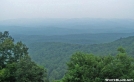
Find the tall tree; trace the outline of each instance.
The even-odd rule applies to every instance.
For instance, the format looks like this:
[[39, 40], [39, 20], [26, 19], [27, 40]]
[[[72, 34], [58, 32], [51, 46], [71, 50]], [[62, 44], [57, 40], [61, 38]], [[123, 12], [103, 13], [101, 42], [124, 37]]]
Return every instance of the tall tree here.
[[5, 33], [0, 32], [0, 82], [44, 82], [45, 77], [46, 73], [46, 70], [43, 68], [38, 66], [33, 62], [31, 60], [29, 56], [28, 55], [28, 49], [26, 45], [25, 45], [21, 42], [14, 43], [14, 39], [10, 36], [9, 35], [8, 31], [3, 32]]

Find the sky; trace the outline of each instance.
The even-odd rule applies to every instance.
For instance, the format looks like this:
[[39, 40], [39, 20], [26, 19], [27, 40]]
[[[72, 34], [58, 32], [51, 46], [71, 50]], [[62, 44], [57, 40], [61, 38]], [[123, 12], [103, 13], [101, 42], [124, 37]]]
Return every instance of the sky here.
[[105, 18], [112, 19], [110, 18], [127, 19], [134, 19], [134, 0], [0, 0], [0, 20], [16, 19], [25, 18], [70, 18]]

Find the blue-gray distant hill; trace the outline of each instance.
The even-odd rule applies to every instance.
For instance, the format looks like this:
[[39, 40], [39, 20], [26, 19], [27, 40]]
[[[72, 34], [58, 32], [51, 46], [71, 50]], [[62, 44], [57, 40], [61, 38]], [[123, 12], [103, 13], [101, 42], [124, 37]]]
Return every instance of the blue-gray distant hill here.
[[130, 19], [99, 19], [81, 18], [78, 18], [74, 19], [18, 19], [10, 20], [0, 21], [0, 30], [2, 31], [6, 30], [10, 31], [11, 34], [20, 34], [37, 35], [61, 35], [74, 34], [91, 33], [127, 33], [134, 32], [134, 20]]
[[48, 35], [50, 36], [44, 35], [23, 35], [17, 34], [19, 35], [13, 35], [13, 36], [15, 39], [15, 41], [22, 41], [27, 44], [29, 44], [37, 42], [60, 42], [64, 43], [79, 44], [93, 44], [106, 43], [111, 42], [118, 39], [123, 38], [130, 36], [134, 36], [134, 33], [98, 33], [94, 34], [90, 33], [85, 34], [87, 33], [83, 34], [77, 34], [61, 35], [50, 35], [52, 36]]

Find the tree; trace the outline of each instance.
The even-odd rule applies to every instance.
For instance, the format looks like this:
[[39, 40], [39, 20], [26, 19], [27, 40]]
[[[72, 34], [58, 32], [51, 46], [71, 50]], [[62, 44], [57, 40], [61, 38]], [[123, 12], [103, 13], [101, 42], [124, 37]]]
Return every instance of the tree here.
[[26, 46], [27, 45], [25, 45], [21, 42], [16, 42], [18, 43], [14, 44], [14, 40], [10, 35], [9, 37], [9, 33], [6, 31], [2, 34], [1, 32], [0, 35], [0, 64], [1, 68], [3, 68], [7, 65], [5, 64], [8, 64], [19, 61], [19, 59], [23, 57], [28, 55], [28, 51], [27, 53], [28, 49]]
[[46, 74], [46, 70], [43, 69], [45, 68], [37, 66], [34, 62], [32, 62], [30, 57], [26, 57], [22, 59], [18, 62], [16, 68], [17, 66], [17, 69], [15, 73], [16, 82], [45, 82], [42, 80], [47, 80], [47, 79], [46, 76], [47, 78]]
[[102, 57], [98, 56], [92, 55], [81, 53], [75, 53], [70, 59], [70, 61], [66, 64], [68, 65], [68, 69], [63, 79], [62, 78], [62, 82], [104, 82], [106, 78], [107, 79], [127, 79], [129, 78], [134, 79], [134, 58], [130, 57], [124, 53], [120, 53], [116, 56], [110, 56], [112, 55], [104, 56], [100, 56]]
[[26, 45], [25, 45], [21, 42], [14, 43], [14, 39], [10, 36], [9, 35], [8, 31], [3, 32], [5, 33], [0, 32], [0, 82], [24, 82], [22, 81], [27, 82], [27, 81], [30, 82], [44, 82], [44, 78], [47, 76], [45, 76], [46, 74], [46, 70], [43, 68], [38, 66], [33, 62], [31, 60], [29, 56], [28, 55], [28, 49]]
[[121, 47], [120, 47], [116, 50], [119, 51], [121, 53], [126, 53], [125, 49], [124, 49]]

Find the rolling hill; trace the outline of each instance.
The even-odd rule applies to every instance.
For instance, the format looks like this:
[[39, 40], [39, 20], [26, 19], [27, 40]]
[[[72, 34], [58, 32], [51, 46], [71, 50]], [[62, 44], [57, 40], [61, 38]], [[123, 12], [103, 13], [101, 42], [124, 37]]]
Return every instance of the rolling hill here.
[[62, 78], [64, 74], [66, 71], [66, 63], [69, 59], [72, 54], [76, 52], [80, 52], [89, 53], [97, 55], [115, 55], [119, 52], [117, 52], [117, 48], [122, 47], [126, 50], [127, 54], [134, 56], [133, 53], [134, 53], [133, 48], [134, 50], [134, 36], [132, 36], [125, 38], [121, 38], [112, 42], [108, 43], [94, 44], [89, 44], [91, 45], [85, 44], [86, 45], [80, 44], [72, 44], [68, 43], [54, 42], [36, 42], [28, 45], [30, 49], [29, 50], [31, 56], [33, 60], [37, 62], [37, 63], [46, 67], [48, 71], [48, 74], [51, 80], [54, 79], [58, 79]]

